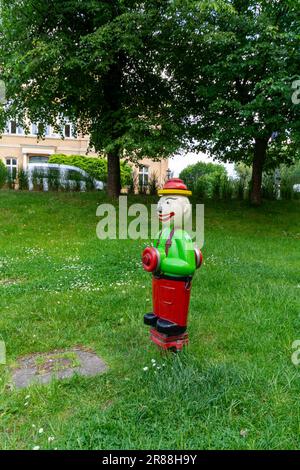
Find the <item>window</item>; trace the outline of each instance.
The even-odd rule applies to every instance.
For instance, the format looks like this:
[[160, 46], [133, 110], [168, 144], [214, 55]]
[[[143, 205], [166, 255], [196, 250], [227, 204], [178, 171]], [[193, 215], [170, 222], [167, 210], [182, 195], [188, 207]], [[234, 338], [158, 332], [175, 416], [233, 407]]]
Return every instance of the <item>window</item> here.
[[70, 124], [66, 124], [64, 127], [64, 135], [66, 138], [70, 138], [71, 136], [71, 126]]
[[16, 135], [14, 134], [23, 135], [24, 133], [24, 131], [22, 126], [17, 126], [17, 125], [16, 121], [12, 120], [10, 121], [8, 121], [6, 126], [5, 133], [7, 134], [11, 134]]
[[6, 165], [9, 175], [14, 178], [16, 177], [18, 163], [17, 165], [17, 159], [13, 158], [6, 158]]
[[140, 168], [139, 173], [139, 186], [142, 187], [148, 186], [149, 178], [149, 168], [145, 166], [144, 166]]
[[37, 135], [38, 133], [38, 125], [36, 124], [32, 124], [32, 135]]
[[36, 156], [30, 156], [29, 159], [29, 164], [46, 163], [48, 163], [49, 157], [47, 156], [38, 155]]
[[42, 123], [37, 123], [32, 124], [32, 135], [44, 135], [45, 137], [50, 135], [51, 130], [49, 125], [45, 126], [45, 128], [44, 128]]
[[16, 121], [10, 121], [9, 126], [9, 133], [12, 134], [16, 134], [17, 132], [17, 126]]

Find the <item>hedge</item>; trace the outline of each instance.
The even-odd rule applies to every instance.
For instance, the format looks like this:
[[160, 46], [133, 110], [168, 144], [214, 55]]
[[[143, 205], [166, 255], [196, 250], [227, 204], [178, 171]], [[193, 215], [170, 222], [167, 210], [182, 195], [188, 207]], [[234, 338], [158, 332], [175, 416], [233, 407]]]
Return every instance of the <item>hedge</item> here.
[[4, 163], [0, 160], [0, 188], [2, 188], [6, 182], [7, 178], [7, 169]]
[[[89, 157], [78, 155], [73, 155], [55, 154], [50, 157], [49, 162], [52, 163], [70, 165], [80, 168], [85, 171], [91, 176], [100, 181], [107, 182], [107, 160], [103, 158], [97, 157]], [[121, 182], [123, 186], [130, 184], [132, 169], [127, 163], [121, 162]]]

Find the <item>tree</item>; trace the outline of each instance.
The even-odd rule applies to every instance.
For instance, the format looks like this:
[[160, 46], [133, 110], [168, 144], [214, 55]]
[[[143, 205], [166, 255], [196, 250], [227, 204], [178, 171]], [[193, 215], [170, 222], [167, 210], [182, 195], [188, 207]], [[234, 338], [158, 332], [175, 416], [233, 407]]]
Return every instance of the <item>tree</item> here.
[[[213, 157], [224, 161], [243, 162], [252, 166], [252, 181], [251, 200], [254, 205], [259, 205], [261, 201], [262, 174], [264, 169], [274, 168], [281, 163], [291, 164], [297, 157], [296, 150], [299, 146], [300, 126], [300, 106], [292, 103], [292, 82], [300, 70], [300, 38], [299, 1], [255, 0], [212, 0], [194, 1], [180, 0], [173, 2], [161, 33], [166, 45], [172, 43], [164, 60], [174, 90], [178, 108], [186, 111], [186, 122], [193, 149], [206, 152]], [[291, 152], [281, 151], [288, 146]]]
[[204, 176], [212, 176], [213, 178], [217, 177], [227, 176], [227, 171], [223, 165], [214, 164], [212, 163], [198, 162], [195, 164], [187, 166], [184, 170], [181, 171], [180, 176], [191, 189], [194, 190], [197, 184], [198, 179]]
[[76, 124], [76, 131], [91, 136], [91, 144], [97, 152], [107, 155], [108, 165], [108, 191], [110, 196], [118, 196], [120, 189], [120, 158], [137, 161], [145, 156], [156, 159], [166, 157], [180, 146], [182, 124], [170, 105], [171, 92], [170, 83], [157, 67], [154, 45], [156, 26], [169, 0], [150, 0], [145, 1], [122, 0], [0, 0], [1, 9], [0, 44], [2, 76], [6, 83], [6, 92], [8, 104], [2, 109], [0, 125], [4, 130], [6, 120], [13, 118], [26, 129], [27, 119], [39, 124], [39, 135], [42, 136], [47, 124], [54, 125], [59, 132], [61, 122], [68, 118]]

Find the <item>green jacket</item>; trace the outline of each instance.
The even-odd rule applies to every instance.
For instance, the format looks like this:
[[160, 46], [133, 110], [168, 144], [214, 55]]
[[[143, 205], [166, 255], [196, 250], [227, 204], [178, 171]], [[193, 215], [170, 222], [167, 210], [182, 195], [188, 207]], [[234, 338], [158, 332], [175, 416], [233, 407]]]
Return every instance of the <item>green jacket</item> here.
[[154, 246], [159, 250], [161, 260], [159, 268], [159, 273], [171, 276], [186, 276], [193, 275], [196, 269], [196, 264], [194, 246], [191, 237], [183, 230], [179, 229], [175, 230], [172, 237], [170, 236], [173, 229], [165, 228], [159, 234], [154, 242]]

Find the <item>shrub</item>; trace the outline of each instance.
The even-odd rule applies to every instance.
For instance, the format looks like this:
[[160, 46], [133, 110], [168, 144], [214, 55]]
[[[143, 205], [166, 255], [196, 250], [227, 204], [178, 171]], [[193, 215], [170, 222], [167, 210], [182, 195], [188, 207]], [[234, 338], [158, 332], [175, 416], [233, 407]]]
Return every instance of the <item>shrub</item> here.
[[[291, 183], [287, 181], [283, 181], [281, 184], [281, 197], [282, 199], [291, 200], [293, 197], [294, 196], [293, 191], [293, 187]], [[296, 192], [295, 194], [297, 194]]]
[[28, 180], [28, 175], [25, 171], [21, 169], [18, 173], [19, 187], [20, 190], [28, 190], [29, 183]]
[[48, 188], [49, 190], [58, 191], [58, 190], [60, 187], [60, 175], [59, 170], [58, 170], [54, 168], [49, 168], [48, 171], [47, 177], [48, 179]]
[[39, 169], [35, 168], [32, 173], [32, 179], [33, 189], [38, 191], [42, 191], [43, 189], [43, 182], [44, 174], [42, 170], [37, 170]]
[[239, 179], [234, 181], [234, 187], [235, 197], [238, 199], [243, 200], [245, 196], [245, 191], [246, 187], [245, 185], [245, 181], [241, 179]]
[[138, 173], [132, 171], [127, 185], [128, 190], [128, 194], [134, 194], [137, 188], [138, 189], [139, 187], [139, 177]]
[[210, 189], [209, 186], [210, 183], [206, 175], [202, 175], [204, 176], [199, 177], [194, 188], [194, 193], [197, 198], [198, 199], [202, 200], [209, 196]]
[[[105, 158], [95, 157], [90, 157], [78, 155], [73, 155], [55, 154], [50, 157], [49, 163], [52, 163], [70, 165], [80, 168], [88, 173], [92, 177], [100, 181], [107, 182], [107, 161]], [[123, 187], [130, 184], [130, 180], [132, 172], [131, 168], [126, 162], [121, 162], [121, 183]]]
[[150, 178], [148, 187], [150, 196], [151, 195], [157, 195], [158, 185], [158, 178], [156, 173], [152, 173], [151, 177]]
[[6, 182], [7, 180], [7, 171], [6, 167], [2, 161], [0, 159], [0, 188], [2, 188]]
[[228, 200], [232, 199], [233, 193], [234, 190], [232, 181], [226, 176], [223, 176], [221, 182], [221, 189], [222, 199], [227, 200]]
[[9, 189], [13, 189], [15, 188], [15, 184], [17, 176], [17, 171], [15, 167], [14, 169], [13, 167], [12, 172], [7, 172], [7, 184]]
[[193, 165], [190, 165], [181, 172], [179, 176], [187, 185], [192, 191], [196, 191], [196, 186], [197, 188], [199, 177], [217, 175], [222, 176], [226, 176], [227, 174], [226, 170], [224, 166], [212, 163], [199, 162]]
[[275, 199], [275, 191], [274, 174], [271, 173], [271, 174], [264, 173], [263, 176], [262, 188], [262, 192], [263, 198], [268, 199], [270, 200]]
[[68, 165], [74, 166], [80, 168], [85, 171], [91, 176], [98, 180], [103, 181], [107, 181], [107, 163], [105, 159], [99, 158], [94, 158], [77, 155], [72, 155], [56, 154], [49, 157], [49, 163], [63, 164]]
[[221, 174], [217, 173], [211, 175], [211, 187], [212, 185], [211, 195], [213, 199], [218, 200], [221, 198], [222, 194], [221, 195], [222, 183], [222, 178]]

